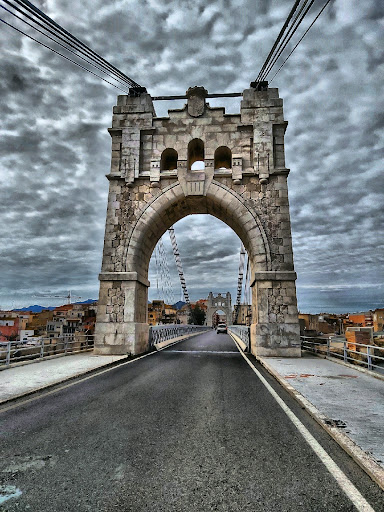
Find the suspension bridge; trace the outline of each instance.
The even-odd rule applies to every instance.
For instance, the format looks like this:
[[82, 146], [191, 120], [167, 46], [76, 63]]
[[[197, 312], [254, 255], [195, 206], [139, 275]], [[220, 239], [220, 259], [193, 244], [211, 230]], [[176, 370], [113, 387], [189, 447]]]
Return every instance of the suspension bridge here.
[[[285, 170], [283, 141], [286, 124], [278, 98], [268, 93], [270, 85], [331, 1], [295, 0], [274, 43], [250, 88], [243, 92], [211, 93], [201, 88], [190, 89], [185, 95], [161, 96], [149, 96], [145, 87], [124, 73], [28, 0], [2, 0], [0, 5], [4, 15], [0, 20], [7, 28], [43, 47], [107, 84], [128, 95], [115, 108], [117, 122], [110, 129], [113, 146], [110, 179], [120, 176], [130, 188], [138, 181], [148, 177], [150, 188], [146, 196], [154, 198], [155, 187], [163, 188], [161, 184], [176, 175], [181, 185], [186, 178], [183, 196], [187, 198], [193, 194], [207, 197], [208, 181], [227, 183], [219, 174], [231, 173], [233, 193], [239, 194], [239, 187], [253, 188], [247, 177], [256, 176], [262, 196], [260, 204], [269, 202], [269, 188], [276, 187], [271, 176], [290, 172]], [[235, 306], [234, 323], [238, 323], [241, 304], [251, 308], [252, 294], [257, 276], [267, 282], [283, 280], [294, 281], [293, 265], [277, 259], [291, 259], [289, 212], [281, 213], [287, 205], [275, 202], [274, 206], [279, 208], [278, 214], [289, 230], [284, 233], [264, 233], [264, 256], [269, 260], [260, 266], [260, 247], [253, 255], [248, 241], [246, 252], [244, 236], [238, 232], [241, 241], [237, 296]], [[290, 289], [288, 304], [275, 304], [264, 313], [262, 307], [258, 307], [255, 293], [253, 310], [263, 313], [251, 321], [255, 326], [254, 345], [276, 344], [277, 332], [283, 332], [286, 340], [283, 344], [294, 351], [294, 339], [295, 292]], [[217, 142], [216, 147], [205, 147], [204, 136], [212, 137], [211, 132], [198, 129], [201, 116], [206, 119], [211, 110], [205, 100], [220, 97], [243, 97], [241, 112], [237, 134], [231, 134], [231, 140]], [[197, 137], [191, 138], [190, 126], [183, 126], [186, 138], [184, 148], [164, 122], [162, 129], [165, 135], [156, 136], [156, 120], [153, 103], [157, 101], [187, 99], [187, 116], [194, 118]], [[160, 237], [155, 252], [158, 292], [166, 303], [174, 303], [173, 290], [163, 244]], [[106, 322], [117, 336], [119, 328], [111, 326], [115, 323], [104, 321], [107, 314], [116, 320], [127, 315], [121, 311], [121, 304], [101, 303], [97, 330], [107, 329]], [[184, 301], [189, 306], [189, 295], [173, 226], [165, 226], [169, 233]], [[283, 240], [288, 254], [273, 258], [281, 250], [269, 246], [271, 236]], [[130, 247], [119, 247], [117, 237], [113, 239], [114, 250], [106, 249], [111, 240], [106, 241], [105, 251], [114, 252], [120, 249], [128, 255]], [[148, 269], [136, 269], [136, 263], [126, 274], [134, 272], [142, 277], [141, 284], [147, 279]], [[103, 259], [103, 268], [117, 269], [129, 265], [127, 261], [114, 262], [110, 267]], [[253, 215], [260, 235], [260, 224], [267, 222], [272, 213], [271, 207], [265, 219]], [[199, 179], [192, 177], [198, 163], [203, 172]], [[257, 114], [262, 111], [269, 112], [270, 124]], [[152, 121], [148, 122], [138, 112], [151, 112]], [[271, 331], [271, 320], [278, 317], [279, 321]], [[241, 192], [242, 200], [254, 191]], [[311, 20], [306, 29], [302, 30], [304, 20]], [[183, 177], [184, 169], [192, 171], [189, 176]], [[130, 350], [134, 353], [143, 349], [132, 346]], [[254, 202], [251, 207], [254, 213], [259, 206]], [[210, 168], [214, 169], [214, 177], [208, 177]], [[222, 122], [216, 129], [227, 130]], [[163, 148], [161, 155], [154, 145]], [[103, 270], [100, 279], [107, 280]], [[144, 334], [135, 333], [135, 337], [141, 338]], [[135, 113], [129, 117], [127, 108]], [[175, 141], [165, 143], [166, 137]], [[127, 329], [146, 329], [138, 326]], [[280, 327], [288, 322], [291, 327]], [[191, 186], [200, 193], [191, 192]], [[107, 260], [114, 256], [108, 253]], [[258, 297], [266, 293], [259, 291]], [[138, 345], [145, 346], [141, 340]], [[124, 127], [120, 131], [117, 125]]]
[[[155, 248], [158, 292], [167, 303], [173, 303], [172, 283], [160, 234], [168, 230], [185, 304], [191, 304], [174, 229], [163, 202], [176, 198], [174, 221], [188, 214], [210, 212], [233, 228], [241, 240], [239, 269], [234, 318], [234, 324], [238, 323], [241, 306], [246, 305], [248, 318], [251, 326], [250, 345], [253, 353], [294, 354], [299, 350], [297, 312], [286, 179], [289, 172], [285, 165], [284, 150], [284, 136], [286, 125], [278, 92], [270, 85], [331, 1], [295, 0], [272, 47], [250, 87], [242, 92], [210, 92], [201, 87], [190, 88], [185, 94], [152, 97], [144, 86], [131, 78], [28, 0], [3, 0], [0, 4], [4, 15], [0, 20], [5, 27], [34, 42], [125, 94], [119, 97], [109, 132], [112, 138], [112, 161], [109, 177], [111, 194], [117, 199], [108, 208], [97, 327], [97, 351], [136, 354], [146, 349], [149, 337], [144, 306], [148, 292], [148, 258]], [[156, 117], [154, 104], [159, 101], [186, 99], [185, 108], [168, 112], [173, 124], [178, 124], [178, 133], [171, 130], [169, 122]], [[231, 117], [218, 108], [211, 108], [206, 100], [227, 97], [242, 97], [240, 113]], [[129, 211], [132, 219], [129, 223], [121, 217], [122, 210]], [[158, 215], [156, 219], [149, 219], [152, 211]], [[146, 241], [137, 239], [145, 232]], [[304, 19], [308, 27], [302, 30]]]
[[[14, 394], [0, 402], [2, 424], [0, 474], [0, 505], [8, 510], [71, 511], [217, 510], [228, 511], [346, 511], [373, 512], [381, 510], [384, 469], [367, 452], [382, 446], [376, 436], [383, 421], [374, 412], [366, 422], [367, 397], [383, 394], [377, 379], [366, 380], [328, 360], [301, 358], [301, 353], [292, 247], [284, 141], [287, 124], [278, 90], [270, 85], [331, 1], [295, 0], [272, 47], [254, 80], [241, 92], [211, 92], [200, 86], [191, 87], [183, 94], [156, 97], [27, 0], [0, 0], [3, 25], [122, 92], [115, 105], [109, 133], [112, 139], [111, 167], [108, 174], [109, 192], [93, 354], [40, 361], [37, 379], [33, 377], [33, 365], [7, 369], [9, 379], [0, 391], [14, 387]], [[230, 326], [230, 334], [218, 334], [208, 327], [161, 326], [150, 330], [148, 323], [148, 267], [153, 254], [157, 271], [157, 291], [166, 303], [174, 303], [174, 294], [163, 236], [169, 235], [183, 299], [190, 307], [191, 296], [182, 261], [183, 248], [177, 244], [175, 226], [180, 219], [193, 214], [210, 214], [227, 224], [240, 237], [239, 262], [233, 324], [248, 323]], [[329, 418], [313, 405], [319, 403], [322, 411], [339, 400], [351, 430], [361, 430], [369, 436], [357, 444], [339, 431], [341, 411], [330, 408]], [[228, 115], [223, 107], [211, 107], [209, 98], [240, 97], [240, 111]], [[155, 102], [185, 99], [184, 107], [169, 110], [167, 118], [156, 116]], [[211, 308], [228, 308], [230, 297], [208, 295]], [[347, 394], [338, 381], [359, 382], [364, 392]], [[322, 376], [322, 401], [310, 393], [320, 390], [316, 378]], [[305, 398], [293, 387], [304, 379]]]

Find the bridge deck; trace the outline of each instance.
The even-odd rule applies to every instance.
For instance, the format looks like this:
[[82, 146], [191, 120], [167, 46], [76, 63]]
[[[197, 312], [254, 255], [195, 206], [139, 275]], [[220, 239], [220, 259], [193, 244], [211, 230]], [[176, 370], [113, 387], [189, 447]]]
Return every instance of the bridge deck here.
[[[229, 337], [211, 331], [130, 364], [122, 365], [75, 385], [1, 413], [3, 435], [0, 447], [3, 456], [0, 465], [1, 485], [14, 485], [23, 494], [7, 501], [7, 510], [72, 511], [136, 511], [149, 510], [178, 511], [182, 510], [261, 511], [346, 511], [352, 509], [351, 502], [326, 468], [240, 354]], [[380, 509], [381, 491], [275, 381], [256, 363], [259, 370], [288, 406], [327, 451], [370, 503]]]

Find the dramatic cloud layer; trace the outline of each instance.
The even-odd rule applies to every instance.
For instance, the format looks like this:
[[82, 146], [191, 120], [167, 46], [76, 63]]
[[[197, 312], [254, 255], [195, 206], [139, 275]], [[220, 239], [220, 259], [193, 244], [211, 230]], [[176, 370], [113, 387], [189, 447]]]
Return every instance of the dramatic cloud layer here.
[[[382, 162], [384, 52], [382, 46], [384, 7], [375, 0], [362, 0], [358, 6], [347, 0], [332, 2], [271, 85], [279, 87], [289, 125], [286, 137], [286, 162], [292, 171], [289, 180], [292, 227], [300, 309], [308, 311], [366, 309], [384, 304], [383, 267], [383, 208], [384, 190]], [[38, 298], [39, 294], [65, 295], [69, 289], [81, 297], [97, 297], [108, 183], [104, 176], [109, 171], [110, 139], [107, 130], [118, 91], [3, 25], [0, 34], [2, 53], [0, 71], [0, 169], [2, 184], [0, 207], [0, 256], [1, 276], [0, 305], [7, 306], [55, 302]], [[204, 85], [210, 92], [241, 91], [255, 78], [292, 4], [292, 0], [215, 0], [211, 1], [123, 0], [112, 2], [98, 1], [36, 0], [36, 5], [155, 95], [183, 93], [190, 85]], [[186, 218], [175, 226], [192, 300], [206, 295], [208, 290], [236, 292], [239, 241], [230, 229], [212, 218], [199, 216]], [[238, 101], [214, 101], [210, 104], [226, 104], [228, 112], [239, 110]], [[5, 11], [1, 17], [32, 34]], [[174, 264], [170, 256], [175, 291], [178, 287]], [[165, 114], [169, 105], [158, 105], [158, 114]], [[151, 278], [156, 282], [155, 269], [151, 264]]]

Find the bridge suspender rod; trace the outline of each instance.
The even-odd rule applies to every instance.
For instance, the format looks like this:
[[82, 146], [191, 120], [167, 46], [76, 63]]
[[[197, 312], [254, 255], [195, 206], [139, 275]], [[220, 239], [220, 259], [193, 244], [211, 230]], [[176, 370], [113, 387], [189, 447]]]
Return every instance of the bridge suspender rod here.
[[234, 324], [237, 324], [240, 306], [241, 302], [242, 288], [244, 272], [245, 253], [245, 249], [243, 244], [241, 242], [240, 255], [240, 260], [238, 276], [238, 280], [237, 293], [235, 311]]
[[240, 305], [241, 301], [242, 287], [244, 271], [245, 253], [245, 249], [243, 244], [241, 244], [240, 253], [240, 262], [239, 266], [238, 283], [237, 292], [236, 305]]
[[168, 266], [167, 259], [162, 238], [160, 238], [156, 247], [155, 255], [157, 271], [157, 287], [158, 293], [160, 293], [158, 279], [160, 276], [160, 283], [162, 295], [162, 298], [165, 304], [173, 305], [174, 301], [173, 289]]
[[251, 304], [250, 285], [251, 273], [249, 257], [247, 259], [247, 264], [245, 277], [244, 292], [244, 301], [246, 305], [250, 305]]
[[168, 229], [169, 234], [173, 250], [175, 260], [179, 276], [182, 289], [185, 302], [190, 306], [190, 300], [186, 285], [183, 269], [179, 252], [175, 234], [173, 226]]

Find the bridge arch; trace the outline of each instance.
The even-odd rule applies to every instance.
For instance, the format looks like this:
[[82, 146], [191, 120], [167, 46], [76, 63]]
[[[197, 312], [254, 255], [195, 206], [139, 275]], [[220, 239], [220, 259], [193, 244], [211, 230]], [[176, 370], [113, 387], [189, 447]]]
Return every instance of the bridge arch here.
[[219, 219], [233, 229], [243, 243], [248, 253], [251, 263], [252, 271], [264, 272], [272, 270], [270, 249], [267, 237], [259, 217], [246, 206], [245, 202], [236, 192], [221, 184], [213, 181], [206, 196], [185, 196], [179, 182], [171, 185], [144, 207], [127, 237], [127, 243], [124, 254], [125, 272], [136, 272], [145, 279], [147, 279], [150, 258], [157, 243], [163, 234], [174, 224], [186, 216], [196, 214], [209, 214]]

